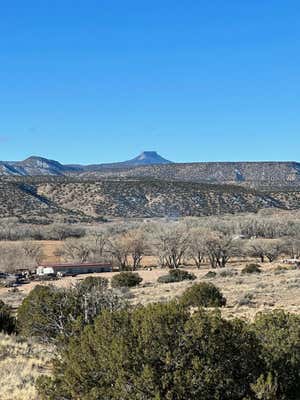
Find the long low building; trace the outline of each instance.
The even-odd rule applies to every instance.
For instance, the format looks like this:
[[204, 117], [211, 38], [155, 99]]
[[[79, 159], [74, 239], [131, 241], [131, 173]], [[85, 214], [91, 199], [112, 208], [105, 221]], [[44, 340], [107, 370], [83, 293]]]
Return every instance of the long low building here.
[[62, 263], [60, 264], [44, 264], [37, 267], [36, 271], [37, 275], [49, 275], [53, 274], [58, 275], [69, 275], [86, 274], [91, 273], [108, 272], [112, 272], [112, 264], [108, 263]]

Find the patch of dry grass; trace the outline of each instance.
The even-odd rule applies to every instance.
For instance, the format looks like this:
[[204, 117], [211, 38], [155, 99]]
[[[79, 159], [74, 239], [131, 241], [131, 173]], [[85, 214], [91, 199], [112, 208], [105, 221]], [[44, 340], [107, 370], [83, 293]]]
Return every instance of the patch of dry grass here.
[[[196, 282], [203, 281], [209, 281], [213, 283], [221, 289], [227, 299], [227, 306], [223, 310], [224, 316], [233, 317], [231, 316], [251, 318], [259, 311], [281, 308], [287, 311], [298, 313], [300, 314], [300, 269], [295, 270], [289, 269], [278, 271], [278, 267], [279, 263], [268, 263], [262, 264], [262, 273], [241, 275], [241, 269], [245, 266], [245, 262], [238, 261], [234, 261], [225, 269], [218, 269], [214, 270], [217, 274], [215, 278], [204, 278], [208, 271], [212, 271], [207, 264], [200, 269], [192, 268], [185, 269], [197, 276]], [[138, 272], [144, 280], [139, 287], [130, 290], [133, 305], [134, 304], [147, 304], [153, 302], [165, 302], [181, 295], [184, 290], [195, 282], [187, 281], [177, 283], [163, 284], [158, 283], [157, 279], [161, 276], [167, 273], [166, 269], [153, 268], [151, 271], [147, 270], [139, 270]], [[24, 285], [15, 293], [10, 292], [8, 288], [0, 288], [0, 299], [7, 303], [15, 308], [19, 306], [21, 302], [32, 289], [38, 284], [53, 284], [59, 287], [69, 287], [78, 281], [90, 276], [90, 274], [73, 277], [67, 277], [56, 281], [34, 282]], [[116, 273], [101, 273], [92, 275], [104, 277], [110, 279]], [[248, 298], [251, 297], [251, 301], [247, 302], [244, 297]]]
[[47, 373], [50, 360], [50, 354], [49, 349], [41, 345], [35, 343], [22, 340], [15, 336], [11, 336], [0, 333], [0, 363], [1, 379], [0, 396], [1, 400], [38, 400], [37, 394], [35, 388], [35, 379], [41, 374]]
[[185, 281], [177, 283], [163, 284], [156, 283], [157, 276], [167, 273], [165, 270], [145, 271], [140, 273], [144, 280], [142, 287], [131, 289], [134, 304], [147, 304], [153, 302], [166, 302], [181, 295], [186, 288], [200, 281], [210, 281], [220, 288], [227, 299], [227, 306], [221, 310], [225, 317], [239, 317], [252, 319], [257, 312], [261, 311], [281, 308], [287, 311], [300, 314], [300, 270], [288, 270], [284, 271], [280, 274], [276, 273], [276, 264], [267, 264], [263, 265], [261, 274], [257, 274], [241, 275], [240, 272], [244, 265], [235, 264], [226, 269], [229, 273], [224, 275], [224, 270], [216, 270], [218, 276], [209, 279], [205, 278], [206, 273], [212, 269], [204, 268], [199, 270], [193, 269], [188, 269], [197, 276], [197, 281]]

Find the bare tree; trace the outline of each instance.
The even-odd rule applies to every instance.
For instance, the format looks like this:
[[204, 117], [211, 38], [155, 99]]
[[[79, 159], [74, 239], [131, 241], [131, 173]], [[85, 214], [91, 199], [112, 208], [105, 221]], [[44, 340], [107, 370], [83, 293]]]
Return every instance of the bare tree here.
[[248, 255], [259, 258], [262, 263], [264, 262], [266, 258], [271, 262], [275, 260], [284, 250], [284, 244], [282, 240], [276, 239], [256, 239], [254, 240], [250, 240], [248, 244], [247, 248]]
[[189, 232], [188, 240], [187, 257], [191, 258], [194, 262], [198, 269], [200, 267], [204, 261], [207, 254], [206, 243], [206, 238], [208, 234], [208, 230], [201, 228], [192, 228]]
[[284, 242], [283, 246], [286, 253], [292, 258], [300, 258], [300, 237], [289, 237], [285, 239]]
[[219, 268], [224, 268], [229, 260], [232, 256], [238, 254], [238, 250], [240, 246], [240, 242], [233, 239], [232, 235], [225, 234], [218, 232], [212, 232], [206, 239], [205, 245], [207, 250], [207, 252], [212, 268], [221, 267]]
[[100, 232], [96, 231], [92, 233], [91, 237], [91, 241], [95, 242], [94, 243], [94, 245], [97, 256], [102, 257], [104, 257], [107, 251], [108, 243], [108, 236], [106, 232]]
[[142, 229], [136, 229], [129, 231], [123, 235], [123, 239], [122, 240], [125, 248], [127, 244], [128, 249], [132, 262], [132, 270], [135, 270], [139, 268], [143, 257], [148, 248], [146, 237]]
[[263, 239], [255, 239], [249, 241], [246, 251], [248, 256], [252, 257], [256, 257], [260, 259], [260, 260], [262, 264], [265, 260], [266, 256], [266, 251]]
[[12, 273], [19, 269], [31, 269], [37, 266], [39, 258], [40, 258], [41, 254], [40, 252], [36, 253], [36, 247], [35, 252], [28, 251], [29, 247], [27, 246], [24, 247], [22, 243], [0, 243], [0, 271], [4, 272], [8, 272]]
[[124, 241], [124, 237], [121, 233], [110, 238], [108, 244], [108, 251], [114, 262], [119, 269], [121, 271], [125, 271], [129, 269], [129, 258], [130, 250], [126, 241]]
[[266, 257], [268, 258], [269, 262], [272, 262], [278, 258], [285, 250], [283, 241], [279, 239], [277, 239], [270, 241], [266, 246]]
[[158, 225], [154, 233], [153, 244], [153, 248], [159, 260], [160, 266], [165, 266], [171, 268], [178, 268], [182, 264], [183, 260], [188, 248], [188, 232], [180, 226], [168, 226]]
[[81, 263], [89, 261], [92, 249], [90, 244], [88, 240], [82, 239], [67, 239], [64, 243], [62, 247], [58, 249], [55, 253], [58, 256], [62, 257], [64, 261], [82, 262]]
[[44, 256], [44, 254], [42, 246], [39, 244], [31, 241], [27, 241], [22, 244], [23, 252], [24, 250], [25, 257], [30, 259], [37, 264], [41, 262]]

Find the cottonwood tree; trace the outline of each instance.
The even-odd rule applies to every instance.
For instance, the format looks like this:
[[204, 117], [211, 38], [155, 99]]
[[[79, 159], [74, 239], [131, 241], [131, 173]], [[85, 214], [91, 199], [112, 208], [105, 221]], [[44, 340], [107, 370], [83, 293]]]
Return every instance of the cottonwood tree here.
[[124, 271], [128, 270], [130, 266], [129, 261], [130, 250], [127, 243], [122, 234], [118, 234], [110, 238], [108, 244], [108, 252], [116, 266], [118, 267], [120, 271]]
[[212, 232], [206, 237], [205, 245], [209, 260], [212, 268], [221, 267], [219, 268], [224, 268], [231, 257], [235, 255], [239, 254], [240, 242], [239, 240], [234, 240], [232, 236], [233, 235], [223, 234], [219, 232]]
[[126, 232], [121, 233], [111, 237], [108, 243], [108, 251], [119, 268], [122, 271], [130, 269], [135, 270], [139, 268], [143, 257], [148, 248], [148, 245], [145, 234], [141, 229], [133, 229]]
[[44, 239], [46, 235], [49, 239], [62, 241], [68, 238], [80, 238], [86, 235], [86, 230], [81, 226], [64, 223], [53, 223], [47, 227], [45, 232], [42, 232]]
[[159, 262], [162, 267], [177, 268], [182, 264], [188, 248], [188, 232], [180, 226], [167, 226], [159, 225], [154, 233], [153, 240], [153, 248], [159, 260]]
[[264, 243], [264, 240], [260, 239], [253, 239], [255, 240], [250, 240], [247, 245], [246, 253], [251, 257], [256, 257], [260, 259], [260, 260], [262, 264], [265, 260], [266, 256], [266, 251]]
[[148, 245], [147, 240], [145, 235], [141, 229], [136, 229], [138, 230], [132, 230], [128, 232], [124, 235], [123, 240], [127, 244], [132, 261], [132, 270], [135, 270], [140, 267], [142, 259], [148, 249]]
[[42, 246], [39, 244], [31, 241], [27, 241], [22, 244], [22, 248], [24, 252], [25, 256], [25, 257], [30, 259], [37, 264], [41, 262], [44, 256], [44, 254]]
[[97, 256], [101, 258], [105, 256], [107, 252], [108, 242], [108, 236], [106, 232], [98, 232], [96, 231], [92, 233], [90, 238], [94, 248], [95, 248], [95, 252]]
[[187, 257], [193, 260], [193, 261], [197, 267], [198, 268], [200, 268], [205, 259], [205, 257], [207, 254], [206, 242], [206, 238], [209, 233], [206, 229], [200, 228], [193, 228], [189, 230], [188, 234], [188, 238]]
[[266, 246], [266, 257], [268, 258], [269, 262], [273, 262], [274, 261], [285, 251], [285, 247], [283, 241], [278, 239], [277, 239], [269, 242]]
[[259, 258], [262, 263], [264, 262], [266, 258], [271, 262], [275, 260], [285, 249], [283, 241], [278, 239], [268, 240], [270, 239], [257, 239], [248, 241], [247, 250], [248, 255]]
[[62, 247], [56, 250], [55, 254], [61, 257], [65, 261], [79, 262], [81, 263], [85, 262], [90, 261], [91, 255], [93, 250], [91, 245], [89, 241], [85, 239], [68, 239], [64, 242]]
[[0, 271], [12, 273], [19, 269], [31, 269], [37, 266], [38, 263], [42, 254], [38, 246], [32, 246], [24, 245], [20, 242], [21, 243], [0, 243]]
[[300, 258], [300, 234], [299, 236], [285, 238], [283, 246], [284, 248], [286, 253], [292, 258]]

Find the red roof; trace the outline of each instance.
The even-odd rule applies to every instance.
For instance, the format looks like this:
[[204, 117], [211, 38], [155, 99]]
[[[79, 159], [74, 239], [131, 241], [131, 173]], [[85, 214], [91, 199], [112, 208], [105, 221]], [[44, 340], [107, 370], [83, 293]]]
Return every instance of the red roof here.
[[42, 264], [40, 265], [41, 267], [57, 269], [72, 268], [94, 267], [112, 267], [111, 263], [59, 263], [57, 264]]

